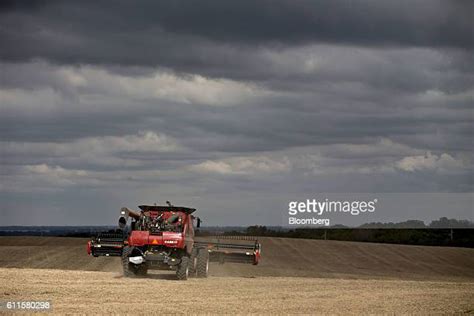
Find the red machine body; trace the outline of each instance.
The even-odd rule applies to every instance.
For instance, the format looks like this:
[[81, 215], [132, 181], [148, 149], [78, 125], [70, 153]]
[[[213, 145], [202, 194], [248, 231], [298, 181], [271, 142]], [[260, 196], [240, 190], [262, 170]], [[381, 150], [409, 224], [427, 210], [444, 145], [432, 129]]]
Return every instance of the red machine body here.
[[128, 239], [128, 246], [136, 246], [153, 245], [157, 246], [160, 245], [171, 248], [184, 248], [185, 242], [185, 238], [183, 233], [164, 232], [161, 234], [151, 234], [147, 231], [132, 231]]

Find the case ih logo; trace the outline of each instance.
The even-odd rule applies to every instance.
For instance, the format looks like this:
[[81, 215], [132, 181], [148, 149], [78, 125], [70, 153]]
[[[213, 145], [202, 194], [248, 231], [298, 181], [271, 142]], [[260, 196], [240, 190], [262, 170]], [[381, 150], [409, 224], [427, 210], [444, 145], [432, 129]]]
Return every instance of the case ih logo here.
[[165, 240], [164, 243], [167, 244], [175, 244], [179, 241], [173, 240]]

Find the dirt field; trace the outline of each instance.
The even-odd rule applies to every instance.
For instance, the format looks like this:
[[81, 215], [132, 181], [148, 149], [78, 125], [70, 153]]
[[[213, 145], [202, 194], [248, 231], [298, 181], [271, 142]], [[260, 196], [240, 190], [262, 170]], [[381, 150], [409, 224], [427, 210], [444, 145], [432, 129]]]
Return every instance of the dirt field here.
[[120, 277], [118, 273], [79, 271], [19, 269], [0, 269], [0, 281], [2, 288], [0, 299], [4, 301], [13, 299], [48, 300], [52, 302], [54, 313], [146, 313], [152, 311], [158, 313], [318, 313], [358, 314], [363, 313], [420, 313], [425, 314], [474, 312], [474, 283], [377, 280], [352, 280], [324, 278], [267, 277], [254, 278], [214, 277], [205, 280], [195, 279], [181, 282], [155, 275], [148, 279], [127, 279]]
[[207, 279], [192, 279], [185, 282], [175, 281], [172, 273], [153, 272], [147, 279], [126, 279], [121, 277], [120, 266], [117, 258], [93, 258], [85, 255], [85, 240], [67, 238], [4, 237], [0, 239], [0, 301], [15, 300], [48, 300], [52, 302], [54, 312], [65, 313], [73, 312], [86, 313], [143, 313], [153, 311], [159, 313], [235, 313], [352, 313], [474, 313], [474, 249], [390, 245], [348, 242], [262, 238], [263, 259], [260, 266], [229, 264], [211, 266], [211, 277]]

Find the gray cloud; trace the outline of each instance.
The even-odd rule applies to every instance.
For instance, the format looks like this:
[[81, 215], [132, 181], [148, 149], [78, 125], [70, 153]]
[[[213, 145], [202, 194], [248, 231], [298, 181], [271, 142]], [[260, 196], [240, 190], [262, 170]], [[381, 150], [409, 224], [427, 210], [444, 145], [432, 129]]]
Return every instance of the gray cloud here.
[[[206, 68], [215, 68], [230, 65], [240, 52], [264, 46], [277, 48], [315, 43], [324, 43], [350, 45], [367, 45], [379, 47], [408, 46], [473, 49], [473, 34], [471, 16], [473, 5], [470, 1], [414, 1], [380, 2], [364, 1], [356, 3], [343, 1], [320, 2], [308, 1], [241, 1], [234, 3], [215, 1], [202, 1], [195, 3], [176, 1], [171, 5], [162, 2], [146, 1], [139, 5], [125, 1], [117, 2], [113, 5], [107, 2], [96, 1], [86, 2], [66, 2], [60, 1], [44, 2], [34, 1], [29, 8], [27, 4], [3, 5], [0, 37], [3, 49], [0, 54], [2, 58], [11, 61], [22, 61], [41, 58], [60, 63], [74, 63], [165, 66], [189, 72], [197, 72]], [[239, 53], [231, 52], [236, 47], [243, 48]]]
[[[194, 205], [212, 218], [211, 224], [252, 224], [253, 208], [262, 209], [261, 223], [288, 199], [311, 196], [318, 192], [417, 192], [472, 192], [474, 155], [472, 150], [474, 77], [471, 1], [338, 2], [273, 1], [269, 2], [154, 2], [78, 2], [34, 1], [30, 2], [2, 2], [0, 9], [0, 124], [1, 202], [18, 212], [7, 211], [1, 223], [19, 224], [34, 204], [37, 210], [32, 218], [39, 222], [90, 224], [107, 224], [119, 207], [170, 199], [177, 203]], [[87, 213], [82, 218], [75, 215], [78, 211]]]

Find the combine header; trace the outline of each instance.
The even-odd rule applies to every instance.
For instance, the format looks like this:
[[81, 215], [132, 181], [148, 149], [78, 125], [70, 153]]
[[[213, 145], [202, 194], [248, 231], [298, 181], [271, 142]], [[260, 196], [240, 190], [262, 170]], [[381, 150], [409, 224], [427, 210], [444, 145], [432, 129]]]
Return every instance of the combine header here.
[[125, 207], [121, 209], [121, 214], [119, 220], [119, 229], [114, 233], [101, 233], [87, 243], [87, 253], [95, 257], [102, 256], [121, 256], [124, 275], [128, 277], [147, 275], [148, 269], [168, 270], [172, 269], [176, 271], [176, 275], [179, 280], [185, 280], [189, 277], [195, 276], [203, 278], [208, 277], [209, 262], [216, 262], [223, 263], [227, 262], [259, 264], [261, 246], [256, 240], [251, 243], [225, 243], [202, 240], [195, 240], [194, 222], [200, 227], [200, 219], [192, 215], [196, 210], [192, 208], [175, 206], [168, 203], [168, 206], [157, 206], [143, 205], [139, 206], [141, 211], [133, 211]]

